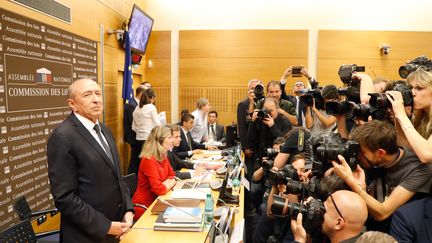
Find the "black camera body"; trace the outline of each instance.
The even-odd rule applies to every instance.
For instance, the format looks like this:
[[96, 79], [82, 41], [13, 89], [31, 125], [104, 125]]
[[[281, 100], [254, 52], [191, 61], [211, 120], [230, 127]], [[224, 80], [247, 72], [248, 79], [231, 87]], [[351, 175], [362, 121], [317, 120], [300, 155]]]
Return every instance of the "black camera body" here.
[[272, 215], [279, 217], [286, 218], [284, 217], [296, 218], [299, 213], [302, 213], [303, 217], [303, 225], [306, 231], [310, 233], [316, 232], [320, 232], [322, 223], [323, 223], [324, 219], [323, 217], [325, 210], [323, 202], [319, 200], [314, 198], [306, 204], [290, 202], [288, 199], [281, 197], [277, 195], [273, 195], [273, 203], [271, 206], [271, 211]]
[[261, 84], [257, 84], [259, 85], [256, 85], [253, 92], [254, 92], [255, 96], [254, 101], [256, 102], [260, 100], [264, 99], [265, 95], [264, 94], [264, 86]]
[[317, 88], [315, 89], [306, 90], [305, 95], [299, 97], [300, 102], [302, 102], [307, 106], [311, 107], [313, 104], [315, 99], [315, 107], [318, 109], [324, 109], [324, 99], [321, 94], [321, 89], [319, 88]]
[[352, 170], [356, 170], [355, 169], [358, 163], [358, 157], [361, 151], [359, 143], [353, 140], [349, 140], [344, 143], [335, 142], [331, 143], [323, 143], [316, 147], [315, 153], [316, 153], [318, 159], [329, 162], [334, 161], [338, 161], [338, 155], [342, 155], [346, 159], [348, 164]]
[[274, 165], [274, 161], [272, 160], [262, 160], [261, 167], [263, 168], [264, 172], [268, 172], [273, 166]]
[[364, 72], [365, 70], [365, 66], [358, 66], [355, 64], [345, 64], [341, 66], [338, 71], [338, 74], [342, 82], [348, 86], [355, 87], [359, 87], [360, 83], [360, 80], [354, 78], [352, 76], [354, 72]]
[[421, 68], [425, 70], [426, 71], [430, 71], [432, 68], [432, 61], [427, 56], [424, 55], [420, 56], [419, 56], [412, 60], [408, 63], [399, 67], [399, 73], [400, 77], [405, 78], [407, 78], [408, 75], [419, 68]]
[[258, 110], [257, 115], [257, 120], [260, 120], [261, 121], [268, 117], [268, 113], [269, 114], [266, 109], [263, 108], [263, 109]]
[[278, 170], [277, 171], [272, 169], [269, 170], [269, 180], [272, 185], [276, 185], [287, 184], [289, 180], [299, 180], [299, 177], [296, 170], [291, 164], [286, 164], [285, 166]]
[[[393, 90], [401, 92], [403, 100], [404, 106], [413, 106], [414, 102], [414, 98], [412, 93], [411, 88], [405, 81], [399, 80], [401, 81], [395, 81], [394, 84]], [[370, 106], [374, 109], [376, 110], [385, 109], [392, 107], [391, 103], [388, 99], [386, 95], [382, 93], [368, 93], [371, 97], [369, 101]]]
[[266, 157], [271, 160], [275, 158], [278, 155], [279, 151], [280, 150], [272, 148], [268, 148], [264, 150], [264, 157]]
[[326, 113], [330, 115], [346, 115], [350, 116], [356, 103], [355, 103], [351, 101], [328, 101], [327, 103], [326, 101], [325, 107]]

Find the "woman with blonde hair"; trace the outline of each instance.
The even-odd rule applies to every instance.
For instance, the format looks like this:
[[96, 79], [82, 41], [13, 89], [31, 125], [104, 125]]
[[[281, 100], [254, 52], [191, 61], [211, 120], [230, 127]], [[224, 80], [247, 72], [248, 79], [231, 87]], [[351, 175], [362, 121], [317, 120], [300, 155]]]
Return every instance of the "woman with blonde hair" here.
[[423, 163], [428, 163], [432, 162], [432, 81], [432, 73], [419, 68], [407, 77], [407, 81], [412, 87], [412, 92], [414, 101], [413, 110], [413, 115], [412, 119], [409, 118], [405, 111], [402, 94], [397, 91], [387, 91], [386, 94], [389, 101], [391, 102], [395, 116], [395, 123], [398, 134], [398, 144], [410, 147], [416, 154]]
[[[137, 189], [132, 199], [133, 203], [141, 204], [149, 207], [154, 200], [160, 195], [166, 194], [175, 184], [174, 178], [175, 174], [167, 157], [167, 151], [171, 150], [173, 146], [173, 140], [170, 128], [166, 127], [157, 126], [152, 129], [140, 155], [141, 161], [138, 173], [138, 180]], [[135, 207], [135, 220], [138, 220], [145, 211], [145, 209], [139, 207]]]

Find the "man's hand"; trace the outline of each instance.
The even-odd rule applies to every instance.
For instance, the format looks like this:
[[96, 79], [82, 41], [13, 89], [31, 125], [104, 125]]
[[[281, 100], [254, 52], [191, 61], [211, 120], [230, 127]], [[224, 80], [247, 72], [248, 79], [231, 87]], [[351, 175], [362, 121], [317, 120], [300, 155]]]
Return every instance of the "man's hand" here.
[[248, 96], [249, 102], [253, 103], [256, 96], [255, 95], [254, 90], [249, 90], [248, 92]]
[[292, 75], [292, 66], [289, 66], [285, 71], [281, 79], [281, 80], [285, 80], [290, 76]]
[[342, 155], [338, 155], [338, 158], [340, 162], [340, 165], [338, 162], [334, 161], [332, 161], [335, 175], [336, 174], [348, 185], [355, 182], [356, 181], [350, 168], [345, 159]]
[[129, 223], [114, 221], [112, 221], [108, 233], [110, 235], [114, 235], [118, 238], [122, 238], [123, 235], [129, 230], [131, 226]]
[[267, 125], [268, 127], [272, 127], [274, 125], [274, 121], [272, 117], [268, 114], [267, 115], [267, 116], [264, 120], [263, 118], [263, 123]]
[[217, 146], [211, 145], [206, 145], [206, 149], [211, 150], [217, 150], [218, 149]]
[[298, 213], [296, 221], [295, 219], [291, 219], [291, 228], [294, 236], [294, 240], [301, 243], [305, 243], [306, 241], [306, 232], [302, 225], [302, 219], [303, 217], [301, 213]]
[[198, 149], [196, 149], [191, 152], [194, 154], [199, 154], [203, 153], [203, 151]]
[[205, 169], [208, 170], [216, 170], [222, 167], [223, 165], [223, 163], [217, 163], [219, 164], [214, 163], [210, 164], [211, 163], [205, 163]]
[[301, 66], [302, 68], [300, 72], [301, 72], [301, 74], [307, 78], [309, 80], [311, 77], [309, 73], [308, 72], [307, 68], [302, 65]]
[[129, 231], [133, 224], [133, 220], [134, 216], [133, 212], [129, 211], [127, 212], [126, 212], [123, 218], [123, 223], [125, 223], [129, 225], [128, 229], [121, 235], [119, 237], [121, 241]]

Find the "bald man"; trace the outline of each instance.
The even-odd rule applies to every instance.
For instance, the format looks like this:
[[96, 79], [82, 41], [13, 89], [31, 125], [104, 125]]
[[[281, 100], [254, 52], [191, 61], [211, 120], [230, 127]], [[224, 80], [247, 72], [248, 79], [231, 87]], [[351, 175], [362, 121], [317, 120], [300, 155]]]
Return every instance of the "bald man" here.
[[80, 79], [70, 84], [67, 102], [73, 112], [51, 133], [47, 144], [48, 172], [52, 194], [54, 198], [55, 205], [61, 213], [60, 242], [69, 242], [91, 243], [98, 242], [118, 242], [131, 227], [134, 214], [132, 202], [130, 196], [119, 169], [119, 156], [113, 135], [105, 125], [100, 123], [98, 119], [102, 114], [103, 108], [102, 93], [100, 87], [95, 81], [88, 79]]
[[[322, 232], [333, 242], [342, 242], [340, 243], [354, 242], [361, 236], [361, 232], [367, 219], [368, 213], [366, 204], [362, 198], [357, 194], [351, 191], [343, 190], [339, 190], [330, 195], [324, 203], [325, 212], [324, 215], [324, 221], [322, 225]], [[296, 242], [306, 242], [306, 232], [302, 225], [302, 215], [298, 214], [297, 220], [292, 219], [291, 224], [292, 229]]]

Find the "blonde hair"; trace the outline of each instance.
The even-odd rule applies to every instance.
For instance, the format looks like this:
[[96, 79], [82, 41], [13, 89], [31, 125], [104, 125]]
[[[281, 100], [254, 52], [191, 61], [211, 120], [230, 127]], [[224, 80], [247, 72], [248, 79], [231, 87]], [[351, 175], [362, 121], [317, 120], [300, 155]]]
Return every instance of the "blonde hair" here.
[[209, 102], [207, 98], [200, 97], [202, 98], [199, 98], [196, 105], [198, 109], [200, 109], [204, 107], [205, 105], [209, 104]]
[[140, 156], [142, 158], [150, 158], [154, 157], [157, 161], [161, 162], [163, 160], [167, 153], [165, 149], [162, 145], [164, 140], [168, 137], [171, 136], [171, 129], [167, 127], [157, 126], [156, 126], [151, 130], [150, 134], [143, 147]]
[[[416, 129], [423, 138], [428, 139], [432, 134], [432, 112], [429, 108], [425, 110], [420, 110], [416, 111], [413, 124]], [[432, 73], [420, 68], [410, 74], [407, 78], [407, 82], [410, 84], [415, 81], [416, 82], [430, 90], [432, 89]]]

